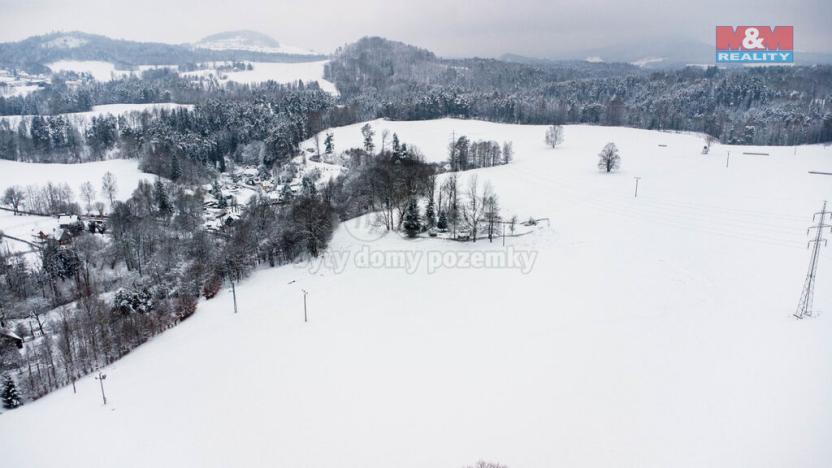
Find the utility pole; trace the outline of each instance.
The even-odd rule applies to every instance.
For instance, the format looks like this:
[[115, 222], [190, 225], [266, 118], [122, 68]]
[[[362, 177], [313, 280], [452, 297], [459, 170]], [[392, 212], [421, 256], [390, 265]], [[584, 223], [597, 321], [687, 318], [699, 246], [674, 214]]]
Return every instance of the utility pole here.
[[730, 167], [729, 166], [730, 156], [730, 151], [727, 152], [726, 163], [726, 168]]
[[505, 222], [502, 222], [502, 246], [505, 247]]
[[634, 176], [635, 182], [635, 189], [634, 198], [637, 198], [638, 194], [638, 192], [639, 180], [642, 178], [637, 176], [635, 178]]
[[832, 216], [832, 212], [826, 211], [827, 202], [824, 201], [822, 211], [818, 212], [813, 215], [813, 222], [817, 219], [817, 225], [812, 226], [807, 229], [807, 235], [812, 229], [816, 230], [815, 237], [807, 243], [807, 248], [812, 245], [812, 251], [809, 268], [804, 284], [798, 307], [794, 315], [796, 318], [801, 319], [812, 316], [812, 308], [815, 280], [819, 259], [820, 245], [822, 241], [825, 246], [828, 241], [822, 237], [822, 230], [828, 227], [832, 233], [832, 224], [824, 224], [827, 215]]
[[235, 286], [233, 278], [230, 278], [231, 285], [232, 289], [233, 302], [234, 306], [234, 314], [238, 313], [236, 294]]
[[308, 292], [304, 289], [302, 289], [303, 294], [304, 314], [304, 323], [308, 322], [307, 307], [307, 296]]
[[103, 373], [99, 370], [98, 375], [94, 378], [100, 382], [101, 392], [104, 406], [105, 405], [106, 407], [107, 401], [104, 390], [103, 381], [106, 379], [107, 375]]

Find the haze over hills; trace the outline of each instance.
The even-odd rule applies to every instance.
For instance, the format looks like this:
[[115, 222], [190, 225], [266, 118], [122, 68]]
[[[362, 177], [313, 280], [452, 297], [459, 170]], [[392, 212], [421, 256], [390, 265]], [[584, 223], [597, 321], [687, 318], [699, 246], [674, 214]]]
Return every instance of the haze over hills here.
[[[129, 68], [142, 65], [177, 64], [229, 60], [272, 62], [299, 62], [325, 59], [325, 55], [307, 48], [285, 44], [264, 33], [248, 30], [236, 30], [212, 34], [190, 44], [172, 44], [156, 42], [141, 42], [117, 39], [78, 31], [51, 33], [27, 38], [17, 42], [0, 43], [0, 67], [24, 69], [44, 73], [43, 65], [61, 60], [93, 60], [110, 62], [118, 67]], [[498, 58], [503, 61], [542, 66], [554, 62], [626, 63], [642, 68], [676, 68], [691, 65], [713, 65], [713, 45], [704, 42], [685, 39], [658, 38], [649, 41], [632, 41], [599, 48], [577, 49], [573, 51], [549, 56], [533, 56], [520, 53], [505, 53]], [[832, 63], [832, 54], [801, 52], [795, 54], [796, 63], [803, 65]]]

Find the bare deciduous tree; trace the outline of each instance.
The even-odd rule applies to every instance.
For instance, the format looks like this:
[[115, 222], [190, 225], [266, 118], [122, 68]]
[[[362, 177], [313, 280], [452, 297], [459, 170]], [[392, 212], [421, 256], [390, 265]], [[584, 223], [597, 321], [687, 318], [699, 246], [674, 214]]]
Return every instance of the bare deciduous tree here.
[[467, 189], [468, 202], [464, 210], [464, 215], [471, 230], [472, 241], [475, 242], [477, 238], [478, 226], [482, 219], [483, 209], [483, 197], [479, 194], [478, 183], [478, 178], [476, 173], [469, 178]]
[[563, 131], [561, 125], [552, 125], [547, 128], [545, 136], [545, 140], [547, 144], [554, 148], [558, 145], [563, 142]]
[[598, 168], [604, 172], [609, 173], [620, 168], [620, 163], [621, 159], [617, 148], [614, 143], [608, 143], [599, 154]]
[[497, 233], [498, 225], [501, 221], [499, 207], [498, 198], [489, 182], [485, 187], [483, 194], [483, 215], [486, 223], [489, 242], [493, 242], [493, 238]]
[[115, 197], [118, 191], [116, 178], [112, 173], [108, 171], [104, 175], [102, 179], [102, 192], [107, 198], [110, 204], [111, 209], [112, 209]]
[[86, 181], [81, 185], [80, 189], [82, 197], [86, 203], [86, 209], [87, 213], [92, 212], [92, 205], [96, 195], [96, 191], [94, 187], [90, 181]]
[[3, 198], [3, 203], [10, 205], [13, 208], [15, 216], [18, 213], [20, 206], [25, 198], [25, 195], [21, 188], [17, 186], [13, 186], [6, 189]]

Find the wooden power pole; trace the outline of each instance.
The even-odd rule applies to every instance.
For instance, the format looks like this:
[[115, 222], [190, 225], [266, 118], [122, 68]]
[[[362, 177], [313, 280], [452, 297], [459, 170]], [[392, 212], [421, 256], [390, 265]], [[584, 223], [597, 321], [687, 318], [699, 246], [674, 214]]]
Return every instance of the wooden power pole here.
[[307, 307], [307, 296], [308, 292], [304, 289], [302, 289], [303, 295], [304, 315], [304, 323], [308, 322]]

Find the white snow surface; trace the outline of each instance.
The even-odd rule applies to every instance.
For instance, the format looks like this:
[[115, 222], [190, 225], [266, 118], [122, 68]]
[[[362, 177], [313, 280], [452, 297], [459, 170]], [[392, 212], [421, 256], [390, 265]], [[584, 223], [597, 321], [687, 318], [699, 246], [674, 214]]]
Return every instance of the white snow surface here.
[[58, 72], [69, 71], [79, 73], [90, 73], [96, 81], [110, 81], [115, 78], [117, 79], [132, 74], [127, 70], [116, 70], [114, 63], [103, 61], [89, 61], [67, 60], [63, 60], [46, 64], [53, 72]]
[[[33, 235], [41, 231], [48, 234], [52, 233], [54, 229], [58, 227], [58, 220], [56, 217], [23, 215], [16, 215], [12, 212], [0, 210], [0, 232], [29, 242], [33, 242]], [[16, 253], [35, 252], [34, 248], [27, 243], [5, 237], [0, 240], [0, 251], [7, 248], [9, 253]]]
[[[219, 81], [223, 83], [230, 81], [243, 84], [256, 84], [266, 82], [271, 80], [283, 84], [300, 80], [304, 82], [317, 81], [322, 90], [334, 95], [338, 94], [335, 84], [324, 79], [324, 70], [327, 60], [320, 61], [290, 63], [276, 62], [246, 62], [252, 64], [253, 70], [222, 72]], [[185, 76], [199, 76], [218, 75], [214, 69], [181, 73]]]
[[[78, 395], [68, 387], [0, 416], [4, 465], [35, 467], [229, 467], [460, 467], [484, 458], [516, 468], [637, 466], [642, 467], [826, 467], [832, 465], [832, 318], [832, 251], [823, 251], [814, 302], [821, 316], [799, 322], [792, 317], [808, 265], [806, 228], [832, 190], [828, 176], [808, 175], [807, 170], [832, 171], [830, 147], [748, 148], [716, 145], [703, 157], [701, 136], [607, 127], [566, 126], [562, 147], [546, 148], [542, 127], [445, 120], [386, 124], [406, 142], [421, 147], [429, 160], [442, 160], [451, 133], [514, 142], [517, 160], [510, 165], [463, 173], [494, 184], [504, 215], [550, 217], [551, 227], [506, 242], [516, 252], [537, 253], [531, 272], [496, 268], [443, 268], [429, 275], [426, 265], [428, 255], [457, 257], [479, 251], [505, 252], [498, 242], [459, 243], [433, 239], [405, 240], [394, 234], [381, 237], [359, 219], [341, 224], [324, 258], [333, 266], [315, 269], [308, 263], [258, 271], [237, 286], [240, 313], [233, 314], [230, 290], [202, 303], [191, 318], [105, 369], [108, 406], [102, 406], [98, 381], [88, 377], [78, 382]], [[403, 252], [422, 260], [414, 270], [362, 267], [361, 252]], [[610, 140], [619, 146], [623, 160], [621, 172], [603, 175], [596, 170], [597, 153]], [[344, 150], [360, 126], [336, 130], [336, 148]], [[303, 323], [303, 289], [308, 290], [309, 323]], [[634, 176], [641, 177], [638, 199], [633, 197]], [[755, 150], [771, 156], [740, 155]]]
[[233, 38], [225, 40], [201, 41], [195, 44], [197, 47], [220, 51], [229, 50], [240, 50], [267, 53], [273, 53], [297, 55], [314, 55], [318, 54], [316, 51], [301, 47], [281, 43], [278, 47], [273, 47], [253, 45], [247, 41], [239, 38]]
[[115, 199], [122, 200], [129, 198], [141, 180], [154, 181], [156, 176], [139, 171], [138, 160], [114, 159], [112, 160], [67, 164], [35, 163], [0, 160], [0, 191], [15, 185], [24, 188], [29, 185], [38, 186], [45, 186], [48, 182], [57, 183], [66, 183], [72, 188], [77, 200], [80, 194], [80, 187], [85, 181], [90, 181], [98, 192], [99, 201], [103, 201], [103, 197], [100, 192], [102, 178], [107, 171], [111, 172], [116, 178], [118, 191]]

